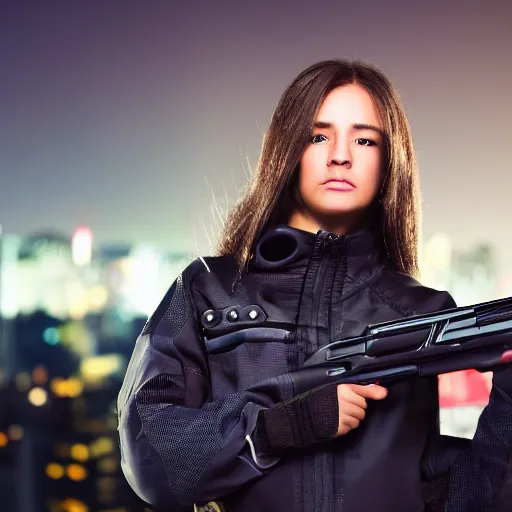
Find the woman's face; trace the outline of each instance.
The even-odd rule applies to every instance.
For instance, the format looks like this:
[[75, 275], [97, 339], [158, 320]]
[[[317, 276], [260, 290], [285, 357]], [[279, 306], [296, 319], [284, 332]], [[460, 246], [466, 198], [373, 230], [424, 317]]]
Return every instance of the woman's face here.
[[307, 208], [307, 212], [293, 212], [290, 224], [313, 231], [321, 228], [342, 234], [356, 227], [363, 214], [371, 204], [380, 190], [383, 174], [385, 147], [385, 140], [377, 108], [370, 94], [362, 87], [356, 84], [350, 84], [333, 89], [322, 103], [315, 121], [311, 139], [300, 161], [299, 178], [299, 192]]

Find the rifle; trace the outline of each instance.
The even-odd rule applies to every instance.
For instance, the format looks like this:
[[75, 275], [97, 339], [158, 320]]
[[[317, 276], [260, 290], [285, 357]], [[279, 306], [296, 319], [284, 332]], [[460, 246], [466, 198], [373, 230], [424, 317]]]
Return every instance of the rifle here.
[[[482, 372], [493, 370], [504, 364], [512, 362], [512, 297], [466, 306], [367, 326], [361, 335], [331, 342], [319, 349], [306, 360], [302, 368], [290, 373], [296, 395], [327, 383], [387, 384], [401, 380], [438, 375], [445, 373], [469, 369], [475, 369]], [[244, 329], [206, 341], [208, 353], [219, 353], [228, 351], [245, 342], [286, 341], [292, 339], [292, 333], [285, 329], [260, 327]]]

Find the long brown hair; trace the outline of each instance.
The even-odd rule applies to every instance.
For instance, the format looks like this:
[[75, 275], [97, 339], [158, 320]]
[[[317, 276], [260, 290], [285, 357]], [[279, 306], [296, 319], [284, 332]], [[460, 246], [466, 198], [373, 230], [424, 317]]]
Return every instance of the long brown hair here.
[[391, 267], [398, 271], [414, 276], [418, 276], [418, 252], [420, 217], [420, 200], [419, 179], [409, 124], [399, 95], [385, 75], [372, 64], [355, 60], [328, 60], [314, 64], [299, 74], [284, 92], [273, 113], [268, 131], [265, 135], [262, 149], [255, 173], [243, 196], [228, 214], [222, 228], [216, 254], [233, 256], [242, 271], [246, 269], [251, 258], [255, 244], [261, 234], [272, 225], [286, 222], [297, 202], [297, 170], [302, 155], [310, 139], [315, 118], [324, 98], [335, 88], [348, 84], [359, 84], [369, 92], [376, 104], [387, 139], [387, 151], [385, 176], [375, 211], [374, 229], [378, 229]]

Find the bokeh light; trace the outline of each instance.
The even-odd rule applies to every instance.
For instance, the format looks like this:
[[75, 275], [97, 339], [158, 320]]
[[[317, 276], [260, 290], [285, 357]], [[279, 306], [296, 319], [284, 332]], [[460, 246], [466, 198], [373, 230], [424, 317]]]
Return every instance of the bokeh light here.
[[51, 463], [46, 466], [46, 473], [49, 478], [57, 480], [63, 477], [65, 472], [63, 466], [57, 463]]
[[79, 464], [69, 464], [66, 469], [66, 473], [69, 478], [74, 481], [81, 481], [86, 479], [87, 477], [87, 471], [85, 467]]
[[38, 407], [46, 404], [47, 400], [47, 392], [43, 388], [35, 387], [29, 391], [28, 395], [28, 399], [31, 404]]

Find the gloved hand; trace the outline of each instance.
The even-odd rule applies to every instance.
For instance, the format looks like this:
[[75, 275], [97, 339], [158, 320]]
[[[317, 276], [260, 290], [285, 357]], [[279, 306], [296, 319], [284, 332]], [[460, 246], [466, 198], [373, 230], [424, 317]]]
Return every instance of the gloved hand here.
[[325, 441], [333, 438], [337, 431], [338, 425], [338, 407], [337, 384], [330, 384], [312, 390], [275, 405], [269, 409], [260, 412], [254, 438], [254, 442], [258, 452], [269, 453], [282, 450], [291, 447], [304, 447], [313, 443]]
[[493, 371], [493, 380], [492, 378], [493, 387], [496, 387], [504, 393], [508, 399], [512, 402], [512, 364], [509, 363], [502, 365], [502, 367]]
[[500, 365], [493, 369], [493, 377], [492, 381], [493, 387], [497, 388], [504, 394], [505, 394], [509, 401], [512, 401], [512, 349], [502, 355], [502, 360], [507, 362]]
[[376, 400], [383, 400], [387, 395], [387, 389], [377, 385], [337, 384], [328, 384], [296, 396], [289, 400], [277, 404], [260, 412], [254, 438], [254, 442], [259, 453], [271, 453], [293, 447], [306, 447], [312, 444], [328, 441], [345, 434], [358, 427], [366, 415], [367, 399]]

